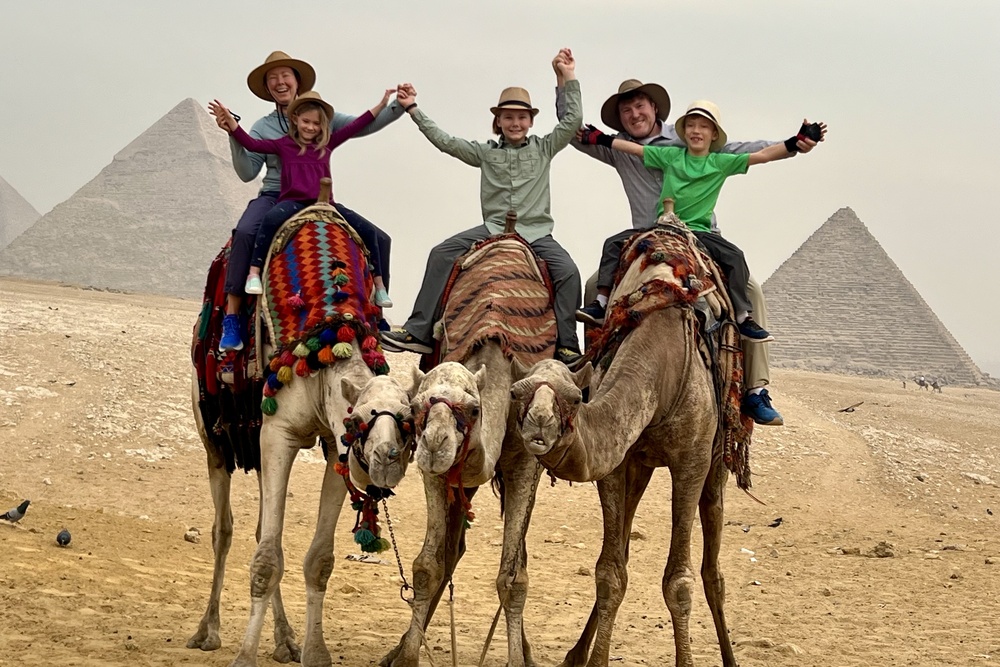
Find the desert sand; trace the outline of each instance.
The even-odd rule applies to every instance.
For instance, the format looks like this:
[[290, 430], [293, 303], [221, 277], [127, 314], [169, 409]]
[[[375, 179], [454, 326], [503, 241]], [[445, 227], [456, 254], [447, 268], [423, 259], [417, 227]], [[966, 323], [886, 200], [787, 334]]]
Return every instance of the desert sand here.
[[[233, 488], [236, 529], [222, 604], [222, 649], [209, 653], [184, 648], [205, 608], [211, 579], [211, 504], [203, 450], [194, 430], [189, 395], [189, 342], [197, 301], [100, 292], [0, 279], [0, 512], [30, 497], [28, 514], [18, 525], [0, 524], [0, 665], [156, 665], [229, 665], [245, 630], [249, 605], [248, 564], [254, 548], [257, 495], [256, 477], [237, 472]], [[743, 667], [991, 664], [1000, 660], [1000, 425], [1000, 391], [951, 387], [936, 395], [903, 383], [787, 370], [775, 374], [772, 392], [787, 426], [756, 429], [752, 457], [757, 503], [730, 483], [722, 558], [732, 639]], [[531, 582], [525, 623], [540, 665], [557, 665], [578, 636], [594, 599], [593, 567], [600, 549], [601, 515], [595, 486], [542, 483], [528, 540]], [[342, 513], [326, 607], [326, 638], [336, 665], [373, 666], [410, 623], [391, 551], [382, 565], [351, 562], [353, 512]], [[639, 508], [631, 554], [629, 591], [619, 613], [612, 652], [616, 666], [673, 665], [672, 630], [659, 588], [667, 549], [670, 477], [660, 471]], [[476, 664], [497, 603], [495, 581], [502, 527], [497, 499], [485, 490], [474, 498], [477, 520], [455, 577], [455, 610], [460, 665]], [[321, 454], [304, 452], [292, 473], [287, 519], [284, 597], [290, 620], [301, 636], [305, 605], [301, 561], [312, 535], [323, 467]], [[389, 506], [407, 577], [424, 535], [423, 490], [413, 467]], [[709, 610], [700, 595], [695, 598], [692, 638], [698, 666], [721, 665]], [[427, 633], [436, 665], [451, 665], [448, 608], [443, 604]], [[502, 623], [486, 661], [492, 667], [506, 664]], [[270, 630], [265, 626], [259, 664], [272, 666]], [[412, 356], [389, 355], [394, 372], [407, 372]], [[64, 527], [73, 533], [69, 548], [57, 547], [54, 536]], [[186, 542], [182, 536], [192, 526], [201, 531], [201, 542]], [[700, 560], [700, 536], [695, 535], [694, 560]], [[863, 400], [853, 413], [837, 411]]]

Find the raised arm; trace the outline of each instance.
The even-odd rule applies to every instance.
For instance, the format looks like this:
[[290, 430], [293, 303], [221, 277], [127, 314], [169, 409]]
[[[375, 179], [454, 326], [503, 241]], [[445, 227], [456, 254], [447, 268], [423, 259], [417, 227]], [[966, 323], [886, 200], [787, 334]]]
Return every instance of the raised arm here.
[[806, 142], [811, 142], [812, 146], [825, 140], [827, 129], [826, 123], [810, 123], [805, 118], [799, 132], [782, 143], [778, 143], [750, 154], [749, 159], [749, 166], [770, 162], [788, 157], [798, 152], [809, 152], [802, 150], [802, 145]]
[[332, 132], [328, 145], [328, 149], [332, 150], [346, 141], [351, 138], [357, 136], [374, 121], [378, 114], [382, 112], [386, 107], [391, 96], [395, 91], [394, 87], [390, 89], [386, 89], [380, 102], [376, 104], [373, 108], [356, 118], [346, 125]]
[[[396, 100], [394, 100], [376, 114], [374, 120], [353, 136], [357, 137], [368, 136], [383, 129], [403, 116], [404, 112], [402, 105]], [[331, 122], [330, 128], [332, 133], [349, 124], [358, 117], [340, 112], [335, 112]]]
[[579, 139], [582, 144], [589, 146], [598, 146], [608, 150], [614, 149], [643, 159], [644, 146], [634, 142], [626, 140], [606, 134], [592, 125], [587, 125], [582, 128], [578, 134]]
[[571, 50], [563, 48], [553, 61], [553, 67], [557, 73], [557, 85], [561, 84], [564, 94], [564, 113], [553, 131], [540, 140], [540, 147], [551, 157], [567, 146], [575, 136], [581, 124], [583, 113], [580, 86], [575, 74], [575, 62]]
[[[553, 68], [556, 74], [557, 83], [555, 103], [557, 119], [561, 121], [567, 116], [566, 103], [565, 82], [558, 66], [558, 62], [566, 49], [560, 51], [552, 61]], [[583, 153], [610, 165], [614, 164], [612, 159], [611, 152], [608, 148], [601, 146], [587, 145], [580, 141], [579, 130], [569, 144]]]
[[451, 136], [442, 130], [417, 107], [416, 98], [416, 91], [412, 84], [405, 83], [398, 86], [396, 100], [413, 119], [420, 130], [429, 141], [441, 151], [454, 157], [471, 166], [478, 167], [482, 164], [482, 148], [480, 144], [467, 140]]
[[264, 163], [264, 155], [248, 151], [232, 137], [232, 129], [239, 124], [234, 114], [217, 100], [213, 100], [209, 105], [209, 111], [220, 128], [230, 134], [229, 141], [233, 166], [240, 179], [245, 182], [250, 182], [257, 176]]

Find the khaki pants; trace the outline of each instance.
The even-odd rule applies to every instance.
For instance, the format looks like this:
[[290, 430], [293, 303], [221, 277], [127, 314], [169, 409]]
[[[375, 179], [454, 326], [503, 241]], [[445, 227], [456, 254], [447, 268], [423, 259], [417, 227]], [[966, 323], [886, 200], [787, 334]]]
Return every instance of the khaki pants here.
[[[769, 384], [769, 343], [752, 343], [744, 341], [743, 345], [744, 355], [744, 379], [746, 390], [765, 386]], [[762, 328], [767, 329], [767, 313], [765, 299], [760, 285], [751, 275], [747, 287], [747, 295], [752, 306], [753, 318]], [[596, 299], [597, 272], [586, 281], [583, 303], [588, 305]]]

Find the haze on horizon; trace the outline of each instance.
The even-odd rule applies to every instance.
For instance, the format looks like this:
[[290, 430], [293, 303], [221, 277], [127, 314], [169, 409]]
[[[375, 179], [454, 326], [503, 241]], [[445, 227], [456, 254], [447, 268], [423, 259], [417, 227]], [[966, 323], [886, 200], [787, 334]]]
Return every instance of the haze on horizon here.
[[[373, 105], [383, 88], [411, 80], [425, 112], [452, 135], [481, 140], [488, 138], [491, 106], [504, 86], [523, 85], [540, 111], [534, 132], [543, 135], [554, 125], [552, 57], [562, 45], [575, 50], [587, 121], [598, 123], [600, 106], [626, 77], [662, 83], [673, 98], [672, 122], [692, 99], [709, 98], [719, 104], [730, 139], [785, 139], [804, 117], [829, 123], [829, 140], [810, 155], [758, 168], [726, 185], [717, 210], [725, 235], [743, 248], [757, 278], [762, 281], [838, 208], [850, 206], [982, 369], [1000, 377], [998, 300], [990, 291], [1000, 236], [991, 194], [1000, 173], [994, 157], [1000, 150], [1000, 86], [1000, 4], [989, 0], [805, 3], [784, 0], [697, 2], [558, 0], [541, 3], [513, 0], [491, 6], [447, 0], [320, 5], [302, 0], [214, 5], [190, 2], [142, 3], [107, 0], [28, 3], [0, 0], [0, 44], [8, 103], [0, 109], [0, 175], [43, 214], [88, 182], [126, 145], [184, 98], [220, 99], [251, 123], [271, 109], [246, 89], [246, 74], [276, 48], [313, 63], [318, 73], [317, 89], [339, 109], [357, 114]], [[479, 223], [478, 172], [440, 153], [405, 118], [374, 137], [350, 142], [336, 152], [333, 163], [336, 196], [393, 235], [393, 320], [405, 320], [430, 247], [448, 235]], [[555, 236], [572, 254], [586, 277], [596, 266], [602, 239], [628, 225], [628, 206], [614, 171], [568, 147], [554, 162], [552, 175]]]

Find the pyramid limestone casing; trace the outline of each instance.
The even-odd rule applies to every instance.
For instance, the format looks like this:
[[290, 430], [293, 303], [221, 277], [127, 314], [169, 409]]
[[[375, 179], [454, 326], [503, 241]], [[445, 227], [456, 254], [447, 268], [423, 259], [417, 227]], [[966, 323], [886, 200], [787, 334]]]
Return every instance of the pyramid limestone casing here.
[[777, 340], [770, 346], [770, 357], [773, 365], [819, 370], [907, 378], [919, 375], [944, 379], [951, 384], [981, 384], [988, 380], [850, 208], [842, 208], [817, 230], [763, 285], [768, 307], [768, 327]]
[[0, 249], [5, 248], [18, 236], [27, 229], [41, 217], [38, 211], [28, 202], [11, 186], [2, 178], [0, 178]]
[[200, 298], [210, 263], [230, 234], [248, 201], [255, 196], [259, 183], [244, 184], [232, 169], [228, 138], [194, 99], [185, 99], [113, 157], [113, 161], [68, 200], [54, 208], [0, 252], [0, 274], [59, 281], [72, 284], [136, 292], [152, 292]]

